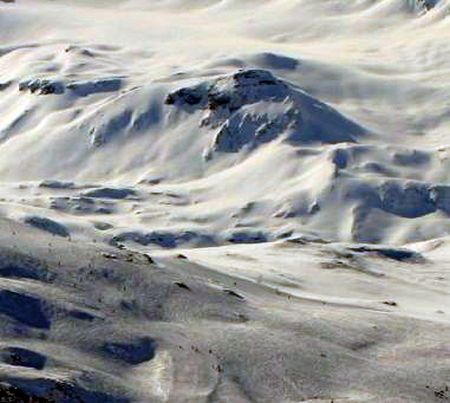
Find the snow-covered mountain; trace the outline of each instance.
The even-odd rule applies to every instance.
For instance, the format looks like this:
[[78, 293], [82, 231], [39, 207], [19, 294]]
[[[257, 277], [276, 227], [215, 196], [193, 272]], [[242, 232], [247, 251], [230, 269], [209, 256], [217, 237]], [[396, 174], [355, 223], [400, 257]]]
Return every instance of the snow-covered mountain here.
[[[110, 1], [18, 0], [0, 2], [0, 272], [0, 377], [13, 388], [7, 393], [26, 393], [57, 401], [262, 401], [421, 401], [448, 398], [448, 363], [444, 333], [448, 333], [450, 201], [450, 4], [449, 0], [132, 0]], [[435, 367], [424, 364], [431, 356]]]

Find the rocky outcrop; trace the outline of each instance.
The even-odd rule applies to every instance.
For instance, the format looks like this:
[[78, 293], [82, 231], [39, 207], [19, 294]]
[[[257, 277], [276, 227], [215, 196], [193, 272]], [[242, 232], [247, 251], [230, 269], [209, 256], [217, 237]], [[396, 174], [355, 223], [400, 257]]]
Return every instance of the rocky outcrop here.
[[33, 79], [29, 80], [23, 81], [19, 83], [19, 91], [24, 92], [28, 91], [33, 94], [42, 95], [61, 94], [65, 92], [65, 87], [63, 83], [58, 81], [54, 81], [46, 79]]
[[[94, 80], [78, 81], [66, 83], [62, 81], [49, 79], [43, 79], [39, 78], [21, 81], [19, 84], [19, 91], [24, 92], [28, 91], [33, 94], [40, 95], [57, 95], [65, 93], [68, 89], [72, 94], [83, 97], [99, 93], [120, 91], [122, 84], [122, 79], [113, 77], [111, 78], [107, 78]], [[0, 84], [0, 90], [3, 89]]]
[[214, 153], [235, 153], [245, 148], [250, 149], [278, 138], [293, 144], [356, 142], [358, 137], [366, 133], [364, 129], [348, 119], [332, 108], [286, 82], [277, 78], [268, 70], [247, 69], [190, 87], [178, 89], [167, 96], [165, 103], [188, 113], [203, 112], [198, 126], [215, 131], [211, 147], [204, 152], [207, 159], [211, 159]]
[[421, 10], [426, 10], [426, 11], [430, 10], [436, 6], [438, 4], [439, 0], [413, 0], [413, 5], [417, 8]]

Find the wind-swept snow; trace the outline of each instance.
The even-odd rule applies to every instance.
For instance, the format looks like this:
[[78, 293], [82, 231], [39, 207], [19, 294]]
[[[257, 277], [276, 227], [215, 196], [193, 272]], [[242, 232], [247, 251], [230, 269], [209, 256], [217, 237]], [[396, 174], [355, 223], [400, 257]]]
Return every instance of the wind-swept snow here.
[[242, 0], [120, 0], [114, 1], [18, 0], [0, 2], [0, 359], [0, 392], [20, 399], [39, 398], [58, 401], [114, 402], [287, 401], [421, 402], [447, 400], [450, 372], [448, 353], [450, 290], [448, 239], [450, 232], [450, 147], [450, 2], [446, 0]]

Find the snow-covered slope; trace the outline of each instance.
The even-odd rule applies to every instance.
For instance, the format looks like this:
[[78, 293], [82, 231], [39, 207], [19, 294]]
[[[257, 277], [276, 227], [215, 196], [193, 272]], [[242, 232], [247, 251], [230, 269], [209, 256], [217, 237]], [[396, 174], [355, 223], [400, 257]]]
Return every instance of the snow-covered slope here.
[[[111, 248], [126, 249], [145, 260], [145, 252], [173, 265], [173, 273], [191, 269], [201, 277], [206, 272], [247, 281], [259, 308], [270, 311], [261, 299], [283, 293], [318, 303], [338, 304], [348, 322], [354, 319], [350, 306], [363, 316], [366, 309], [388, 308], [396, 313], [395, 338], [403, 326], [447, 326], [450, 281], [446, 256], [450, 231], [450, 73], [450, 0], [76, 0], [18, 0], [0, 2], [0, 216], [25, 234], [26, 230], [46, 243], [60, 242], [60, 252], [72, 244], [111, 256]], [[227, 393], [233, 401], [296, 401], [316, 396], [347, 397], [353, 401], [387, 401], [400, 395], [396, 379], [392, 391], [382, 396], [379, 383], [368, 381], [367, 394], [345, 390], [339, 380], [325, 393], [301, 393], [294, 378], [257, 394], [263, 378], [241, 380], [246, 367], [222, 357], [228, 382], [211, 387], [214, 376], [201, 373], [192, 391], [192, 401], [226, 399]], [[16, 316], [16, 307], [30, 300], [31, 307], [41, 304], [21, 295], [54, 288], [54, 298], [64, 294], [72, 274], [62, 274], [58, 284], [26, 275], [24, 281], [5, 268], [4, 293], [0, 295], [0, 313], [32, 327], [27, 313]], [[134, 386], [123, 385], [110, 395], [95, 396], [100, 401], [123, 395], [133, 400], [184, 401], [169, 384], [181, 385], [178, 375], [160, 374], [153, 391], [142, 393], [146, 371], [169, 371], [175, 356], [168, 349], [149, 370], [139, 367], [132, 377]], [[66, 304], [90, 306], [84, 291], [69, 293]], [[84, 358], [101, 372], [107, 364], [92, 348]], [[288, 328], [295, 315], [281, 302], [272, 302], [284, 312], [278, 319]], [[423, 401], [434, 393], [418, 388], [405, 397], [406, 401]], [[110, 316], [119, 291], [111, 290], [112, 305], [96, 304], [99, 315]], [[62, 329], [71, 328], [73, 308], [59, 309]], [[74, 352], [80, 347], [56, 336], [51, 329], [49, 338]], [[135, 348], [140, 352], [154, 350], [148, 339], [135, 336], [144, 343]], [[169, 301], [170, 321], [185, 311]], [[132, 315], [148, 315], [141, 306], [127, 306]], [[192, 303], [219, 303], [209, 294]], [[195, 308], [188, 308], [185, 320], [198, 319]], [[376, 340], [392, 348], [406, 341]], [[94, 279], [100, 291], [109, 287], [106, 280]], [[87, 340], [90, 347], [106, 341], [101, 337]], [[223, 311], [218, 322], [227, 322], [230, 312]], [[280, 371], [288, 371], [293, 363], [280, 364]], [[25, 359], [41, 363], [42, 358], [32, 355]], [[23, 234], [17, 246], [23, 248], [27, 238]], [[113, 345], [112, 350], [127, 351], [128, 347]], [[231, 344], [213, 341], [228, 351]], [[54, 323], [44, 315], [45, 329]], [[410, 366], [411, 371], [421, 365], [418, 359]], [[261, 333], [253, 323], [247, 331]], [[25, 260], [37, 252], [33, 249], [26, 252]], [[383, 369], [379, 380], [390, 376]], [[92, 271], [103, 269], [95, 262]], [[142, 326], [135, 317], [132, 326]], [[441, 360], [443, 373], [449, 369]], [[112, 377], [104, 385], [114, 384]]]
[[[179, 223], [192, 230], [202, 221], [202, 232], [222, 239], [237, 226], [264, 227], [265, 238], [276, 238], [279, 231], [310, 232], [328, 239], [402, 244], [447, 235], [448, 152], [445, 134], [448, 129], [448, 35], [447, 3], [442, 0], [425, 12], [411, 13], [422, 2], [390, 1], [324, 2], [289, 1], [247, 2], [117, 2], [40, 3], [39, 9], [27, 0], [2, 6], [1, 90], [0, 171], [3, 182], [36, 182], [54, 179], [75, 182], [77, 186], [107, 184], [134, 189], [142, 195], [139, 209], [160, 217], [149, 196], [152, 192], [181, 194], [187, 200], [173, 219], [131, 219], [130, 211], [109, 217], [112, 226], [123, 228], [118, 232], [142, 231], [142, 226], [165, 227]], [[38, 195], [39, 203], [49, 207], [57, 197], [80, 197], [80, 192], [59, 190]], [[33, 212], [34, 185], [21, 184], [25, 191], [25, 213]], [[330, 219], [339, 208], [340, 221]], [[71, 215], [61, 218], [70, 226]], [[305, 15], [300, 26], [295, 16]], [[80, 228], [70, 229], [75, 237]]]

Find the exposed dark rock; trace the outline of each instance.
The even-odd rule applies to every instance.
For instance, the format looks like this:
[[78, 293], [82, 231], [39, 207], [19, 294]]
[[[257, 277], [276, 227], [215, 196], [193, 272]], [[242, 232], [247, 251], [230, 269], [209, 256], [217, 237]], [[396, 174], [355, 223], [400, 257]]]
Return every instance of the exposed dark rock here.
[[26, 325], [37, 328], [44, 329], [49, 329], [51, 325], [51, 321], [45, 305], [41, 299], [32, 296], [8, 290], [0, 290], [0, 313], [8, 316]]
[[191, 288], [184, 283], [182, 282], [175, 282], [175, 286], [176, 285], [180, 288], [190, 291], [191, 291]]
[[54, 180], [44, 180], [46, 181], [42, 181], [39, 185], [39, 187], [43, 188], [56, 189], [73, 189], [75, 186], [73, 182], [66, 182]]
[[[24, 391], [19, 388], [17, 388], [5, 383], [0, 383], [0, 395], [3, 402], [34, 403], [48, 403], [49, 401], [48, 399], [31, 394]], [[13, 2], [13, 0], [9, 0], [6, 2]], [[2, 0], [0, 1], [6, 1]]]
[[264, 233], [260, 232], [248, 231], [238, 231], [233, 233], [226, 239], [228, 242], [235, 243], [258, 243], [267, 242], [268, 238], [267, 237]]
[[91, 214], [112, 214], [115, 210], [115, 204], [111, 201], [107, 200], [103, 200], [96, 198], [87, 197], [81, 196], [83, 197], [51, 197], [50, 208], [66, 212], [70, 212], [72, 214], [84, 214], [82, 215]]
[[84, 311], [77, 310], [73, 310], [68, 312], [69, 316], [73, 317], [71, 318], [79, 319], [79, 320], [91, 322], [97, 318], [92, 314], [88, 312]]
[[115, 358], [126, 362], [130, 364], [135, 365], [148, 361], [155, 357], [156, 342], [149, 337], [143, 337], [127, 342], [109, 342], [104, 344], [103, 350]]
[[43, 217], [35, 216], [31, 216], [25, 218], [24, 222], [34, 227], [39, 229], [50, 233], [56, 235], [63, 237], [67, 237], [70, 235], [66, 227], [50, 219]]
[[48, 268], [39, 260], [23, 254], [15, 252], [13, 253], [7, 253], [5, 252], [0, 260], [0, 277], [10, 278], [27, 279], [37, 280], [46, 282], [50, 282], [55, 279], [56, 275], [48, 270]]
[[19, 91], [28, 91], [33, 94], [42, 95], [63, 94], [65, 91], [65, 87], [62, 82], [47, 80], [49, 79], [34, 79], [32, 80], [23, 81], [19, 83]]
[[411, 182], [405, 185], [395, 182], [387, 182], [380, 188], [381, 201], [383, 210], [387, 211], [394, 214], [410, 218], [419, 217], [436, 211], [436, 204], [431, 195], [429, 187], [425, 184]]
[[125, 188], [109, 188], [105, 187], [91, 190], [84, 193], [83, 196], [93, 198], [114, 199], [118, 200], [125, 199], [131, 197], [136, 196], [136, 192], [134, 190]]
[[196, 105], [200, 104], [203, 99], [204, 95], [200, 88], [182, 88], [168, 95], [165, 101], [165, 104], [170, 105], [180, 105], [180, 106], [185, 104], [190, 105]]
[[115, 92], [120, 90], [122, 86], [122, 78], [106, 78], [103, 79], [88, 81], [73, 82], [67, 85], [66, 87], [77, 95], [80, 96], [87, 96], [98, 93], [111, 92]]
[[420, 9], [423, 9], [427, 11], [431, 10], [432, 9], [437, 5], [440, 0], [414, 0], [412, 1], [416, 4], [414, 5]]
[[127, 242], [135, 242], [145, 246], [152, 244], [165, 248], [174, 248], [180, 245], [186, 244], [205, 245], [211, 245], [215, 244], [214, 240], [211, 236], [190, 231], [178, 232], [180, 233], [164, 231], [155, 231], [147, 233], [143, 233], [135, 231], [120, 233], [112, 238], [111, 243], [115, 245], [118, 243]]
[[333, 109], [274, 76], [270, 71], [258, 69], [246, 69], [189, 87], [179, 89], [169, 94], [165, 103], [189, 112], [200, 111], [204, 113], [200, 123], [201, 127], [216, 130], [213, 143], [204, 153], [206, 160], [210, 160], [215, 152], [236, 153], [245, 147], [250, 149], [280, 137], [284, 140], [294, 144], [314, 142], [336, 143], [343, 142], [355, 142], [358, 136], [367, 133], [363, 128], [350, 121]]
[[0, 91], [1, 91], [5, 90], [11, 86], [12, 82], [13, 81], [8, 81], [4, 82], [0, 82]]
[[423, 261], [423, 257], [419, 253], [403, 248], [384, 247], [380, 246], [372, 245], [361, 245], [363, 246], [349, 247], [348, 249], [354, 252], [361, 253], [375, 253], [379, 255], [393, 260], [402, 261], [417, 261], [415, 262]]
[[21, 400], [11, 400], [15, 402], [26, 403], [101, 403], [107, 402], [110, 403], [129, 403], [128, 399], [88, 389], [86, 386], [80, 383], [43, 377], [39, 378], [31, 379], [14, 378], [10, 377], [8, 383], [0, 384], [0, 393], [4, 393], [7, 397], [11, 396], [15, 399], [23, 399]]
[[117, 260], [118, 258], [118, 256], [110, 253], [103, 252], [102, 255], [104, 258], [113, 260]]
[[244, 297], [239, 294], [238, 293], [234, 291], [229, 289], [225, 289], [224, 292], [229, 295], [239, 299], [242, 300], [244, 300]]
[[44, 368], [47, 360], [47, 357], [43, 355], [27, 349], [16, 347], [7, 347], [0, 350], [0, 360], [7, 364], [15, 366], [19, 366], [32, 368], [40, 370]]

